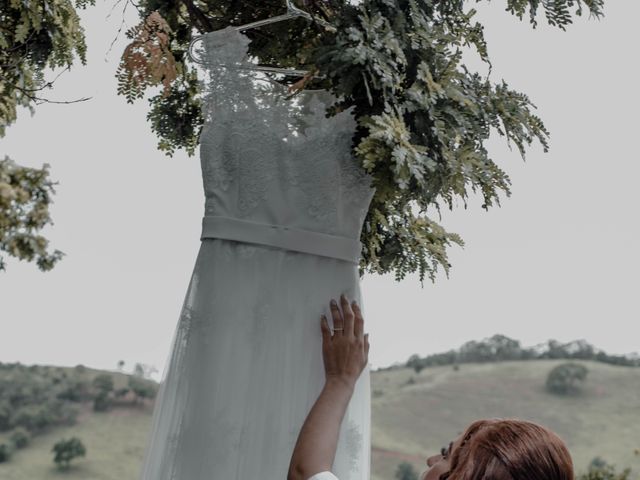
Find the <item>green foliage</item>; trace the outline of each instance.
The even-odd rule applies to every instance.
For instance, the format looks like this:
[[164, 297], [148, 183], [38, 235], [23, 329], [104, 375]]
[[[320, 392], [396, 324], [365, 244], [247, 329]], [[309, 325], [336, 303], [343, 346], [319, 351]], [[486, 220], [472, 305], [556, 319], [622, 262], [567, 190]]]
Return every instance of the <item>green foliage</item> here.
[[88, 399], [92, 396], [89, 390], [89, 385], [88, 381], [81, 378], [73, 377], [66, 380], [64, 387], [60, 387], [60, 391], [56, 394], [58, 399], [67, 400], [73, 402], [80, 402]]
[[[57, 261], [62, 258], [63, 253], [58, 250], [51, 252], [47, 251], [48, 240], [37, 233], [48, 224], [53, 223], [50, 218], [49, 207], [55, 184], [49, 178], [49, 165], [45, 163], [41, 169], [37, 169], [19, 166], [6, 155], [4, 160], [0, 160], [0, 251], [22, 260], [30, 261], [35, 260], [39, 268], [43, 271], [51, 270]], [[0, 271], [5, 269], [4, 259], [0, 254]]]
[[411, 355], [404, 366], [412, 368], [418, 373], [425, 367], [444, 365], [456, 365], [456, 363], [496, 362], [503, 361], [541, 359], [573, 359], [590, 360], [622, 366], [640, 366], [640, 359], [632, 356], [618, 355], [610, 355], [603, 351], [597, 349], [592, 345], [583, 340], [578, 340], [565, 343], [561, 343], [555, 340], [549, 340], [544, 347], [528, 348], [522, 347], [520, 342], [500, 334], [478, 341], [468, 341], [458, 349], [440, 353], [432, 354], [422, 358], [417, 354]]
[[103, 412], [109, 409], [111, 405], [111, 401], [109, 397], [107, 392], [101, 391], [94, 399], [93, 410], [97, 412]]
[[74, 424], [78, 411], [68, 398], [75, 398], [76, 394], [69, 394], [77, 389], [78, 379], [74, 376], [68, 376], [62, 369], [47, 367], [33, 368], [18, 364], [0, 364], [0, 432], [10, 430], [16, 427], [21, 427], [33, 434], [46, 429], [48, 426], [62, 425]]
[[16, 120], [17, 105], [28, 108], [32, 116], [36, 113], [31, 103], [43, 100], [34, 94], [40, 90], [51, 87], [51, 83], [44, 81], [44, 68], [72, 67], [76, 51], [82, 63], [86, 66], [86, 45], [84, 39], [84, 30], [80, 23], [76, 8], [86, 8], [87, 4], [95, 5], [95, 0], [75, 0], [75, 6], [70, 1], [48, 2], [45, 9], [40, 2], [1, 2], [0, 7], [0, 16], [2, 20], [2, 30], [0, 34], [0, 137], [5, 136], [5, 128]]
[[31, 439], [31, 435], [27, 429], [20, 427], [16, 427], [11, 433], [9, 437], [10, 440], [17, 450], [26, 447]]
[[[448, 247], [464, 243], [458, 234], [448, 232], [433, 219], [433, 209], [439, 214], [442, 206], [451, 209], [458, 198], [466, 204], [471, 193], [481, 193], [485, 208], [500, 204], [500, 195], [510, 196], [510, 179], [488, 155], [485, 145], [492, 129], [515, 144], [524, 159], [525, 148], [537, 140], [547, 152], [549, 134], [540, 118], [531, 112], [535, 106], [526, 95], [512, 90], [505, 81], [495, 84], [461, 65], [461, 46], [474, 46], [482, 61], [491, 66], [481, 24], [472, 20], [477, 11], [459, 0], [367, 0], [359, 2], [309, 0], [304, 8], [337, 27], [334, 33], [298, 17], [247, 32], [252, 39], [248, 53], [261, 64], [277, 64], [282, 67], [303, 67], [326, 78], [311, 87], [327, 89], [343, 100], [328, 108], [329, 116], [353, 105], [358, 127], [353, 140], [353, 154], [374, 179], [375, 193], [360, 236], [363, 247], [359, 272], [384, 273], [395, 271], [397, 281], [414, 272], [419, 272], [421, 284], [427, 275], [433, 282], [439, 267], [449, 274]], [[194, 30], [205, 32], [282, 14], [283, 1], [262, 1], [248, 9], [242, 2], [220, 1], [213, 5], [188, 2], [161, 3], [144, 0], [136, 4], [142, 21], [127, 33], [132, 43], [126, 47], [117, 73], [118, 91], [129, 102], [142, 98], [149, 87], [162, 86], [162, 92], [149, 100], [150, 107], [147, 117], [159, 138], [158, 149], [172, 156], [177, 148], [185, 148], [189, 156], [194, 155], [203, 122], [196, 70], [188, 68], [186, 50]], [[37, 99], [32, 93], [42, 82], [44, 66], [71, 65], [75, 49], [85, 65], [86, 47], [78, 16], [70, 2], [54, 3], [44, 10], [32, 2], [14, 2], [2, 7], [3, 32], [0, 36], [0, 135], [4, 135], [4, 126], [15, 121], [16, 105], [28, 106]], [[584, 7], [598, 19], [602, 14], [603, 0], [506, 0], [507, 10], [521, 19], [528, 10], [534, 29], [536, 12], [542, 6], [549, 24], [563, 29], [572, 22], [571, 9], [580, 17]], [[30, 259], [29, 248], [9, 249], [10, 254]], [[54, 266], [57, 251], [40, 261], [46, 267]], [[77, 9], [95, 3], [91, 0], [76, 0]], [[304, 77], [300, 85], [315, 83]]]
[[9, 444], [4, 443], [0, 443], [0, 463], [4, 463], [9, 461], [11, 457], [13, 450]]
[[564, 395], [571, 394], [579, 392], [580, 386], [585, 380], [588, 372], [588, 370], [584, 365], [571, 362], [567, 362], [559, 365], [553, 368], [548, 374], [546, 382], [546, 387], [548, 391], [555, 394]]
[[71, 460], [77, 457], [86, 455], [86, 448], [80, 439], [76, 437], [72, 437], [68, 440], [62, 439], [53, 446], [52, 451], [55, 455], [53, 460], [56, 464], [58, 468], [63, 469], [69, 468]]
[[108, 374], [100, 374], [93, 378], [92, 384], [97, 390], [102, 393], [108, 393], [114, 389], [114, 381], [112, 375]]
[[[48, 100], [37, 96], [40, 90], [51, 88], [52, 82], [45, 82], [44, 69], [65, 66], [69, 69], [73, 64], [75, 51], [86, 66], [86, 45], [84, 39], [84, 30], [80, 25], [76, 8], [85, 8], [88, 3], [94, 4], [96, 0], [76, 0], [75, 9], [71, 1], [55, 2], [46, 2], [46, 9], [41, 2], [1, 2], [0, 9], [2, 28], [0, 32], [0, 139], [6, 135], [6, 127], [17, 121], [17, 107], [26, 107], [33, 117], [35, 110], [32, 103], [38, 104]], [[48, 242], [38, 231], [51, 221], [49, 211], [54, 184], [49, 180], [48, 163], [41, 170], [19, 166], [6, 157], [0, 163], [0, 251], [21, 260], [35, 261], [41, 271], [51, 270], [64, 254], [57, 249], [52, 252], [47, 249]], [[5, 269], [4, 258], [0, 255], [0, 271]]]
[[127, 387], [122, 387], [124, 388], [116, 389], [114, 392], [115, 399], [116, 398], [120, 398], [124, 397], [129, 393], [130, 389]]
[[536, 18], [536, 14], [541, 4], [544, 6], [546, 19], [550, 25], [557, 26], [563, 30], [566, 30], [566, 25], [572, 24], [570, 9], [575, 6], [576, 8], [575, 14], [579, 16], [583, 15], [583, 4], [588, 8], [591, 15], [600, 16], [604, 4], [604, 0], [565, 0], [549, 2], [545, 2], [541, 0], [507, 0], [507, 11], [516, 15], [521, 19], [527, 10], [529, 10], [530, 23], [535, 27], [537, 25]]
[[399, 464], [394, 475], [397, 480], [418, 480], [418, 473], [410, 463], [404, 461]]
[[[361, 238], [364, 247], [361, 269], [384, 274], [394, 268], [397, 281], [418, 269], [421, 283], [426, 273], [433, 281], [437, 266], [448, 272], [447, 248], [454, 243], [462, 245], [461, 237], [447, 232], [427, 215], [428, 209], [453, 208], [454, 200], [461, 199], [465, 205], [470, 193], [478, 192], [483, 196], [484, 208], [500, 204], [499, 193], [510, 195], [510, 179], [490, 158], [484, 146], [492, 128], [517, 146], [521, 157], [525, 158], [525, 147], [537, 139], [547, 152], [549, 134], [542, 122], [529, 108], [536, 108], [526, 95], [511, 90], [505, 81], [495, 85], [460, 64], [462, 53], [460, 45], [473, 45], [483, 61], [491, 66], [481, 24], [471, 22], [476, 10], [465, 11], [462, 1], [373, 0], [347, 7], [335, 21], [338, 33], [318, 49], [312, 61], [322, 75], [330, 76], [334, 93], [347, 97], [336, 105], [341, 109], [355, 105], [359, 128], [355, 138], [355, 151], [364, 168], [373, 175], [376, 192], [366, 219]], [[568, 23], [563, 10], [556, 5], [549, 18], [557, 25]], [[594, 14], [601, 14], [594, 1], [588, 4]], [[572, 1], [554, 3], [571, 5]]]
[[154, 398], [157, 392], [157, 388], [154, 383], [137, 376], [130, 376], [128, 379], [128, 385], [130, 390], [134, 393], [136, 397], [136, 401], [141, 400], [143, 401], [147, 398]]
[[586, 473], [577, 476], [576, 480], [629, 480], [631, 473], [631, 468], [626, 468], [620, 472], [617, 471], [614, 465], [611, 465], [599, 457], [595, 457], [592, 461]]

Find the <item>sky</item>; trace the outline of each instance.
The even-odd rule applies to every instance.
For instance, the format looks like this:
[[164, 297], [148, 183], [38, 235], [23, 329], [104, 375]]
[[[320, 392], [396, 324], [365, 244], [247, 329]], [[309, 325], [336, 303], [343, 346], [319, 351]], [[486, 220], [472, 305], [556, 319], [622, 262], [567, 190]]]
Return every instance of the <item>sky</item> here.
[[[536, 142], [527, 151], [526, 161], [497, 134], [486, 144], [491, 156], [511, 177], [513, 194], [485, 213], [478, 198], [442, 214], [442, 226], [463, 236], [466, 246], [450, 248], [450, 277], [441, 272], [433, 283], [426, 279], [422, 288], [416, 273], [397, 283], [393, 273], [382, 276], [366, 273], [361, 282], [366, 332], [370, 334], [372, 369], [406, 361], [411, 354], [428, 355], [500, 333], [532, 346], [552, 338], [563, 342], [582, 338], [611, 354], [640, 352], [638, 290], [640, 224], [637, 182], [640, 172], [637, 147], [640, 101], [638, 86], [639, 2], [606, 2], [603, 19], [580, 17], [564, 31], [547, 25], [540, 14], [538, 29], [504, 11], [505, 1], [476, 5], [493, 65], [490, 78], [495, 84], [504, 79], [512, 89], [527, 94], [551, 135], [548, 154]], [[171, 339], [197, 255], [204, 202], [198, 152], [192, 157], [178, 150], [172, 159], [156, 149], [157, 139], [146, 120], [148, 105], [144, 99], [130, 105], [117, 92], [116, 72], [121, 53], [128, 42], [123, 32], [137, 23], [136, 13], [101, 4], [79, 12], [85, 30], [88, 62], [84, 67], [79, 60], [41, 95], [54, 101], [89, 100], [72, 104], [39, 104], [33, 117], [23, 108], [1, 142], [0, 153], [30, 167], [50, 163], [52, 179], [59, 182], [51, 211], [55, 224], [43, 230], [51, 245], [67, 254], [52, 271], [43, 273], [34, 265], [5, 256], [7, 270], [0, 274], [0, 362], [73, 366], [79, 364], [112, 371], [122, 359], [128, 372], [136, 362], [154, 366], [159, 379], [169, 353]], [[486, 75], [487, 68], [472, 51], [465, 51], [464, 64]], [[48, 70], [45, 78], [53, 79], [61, 72]]]

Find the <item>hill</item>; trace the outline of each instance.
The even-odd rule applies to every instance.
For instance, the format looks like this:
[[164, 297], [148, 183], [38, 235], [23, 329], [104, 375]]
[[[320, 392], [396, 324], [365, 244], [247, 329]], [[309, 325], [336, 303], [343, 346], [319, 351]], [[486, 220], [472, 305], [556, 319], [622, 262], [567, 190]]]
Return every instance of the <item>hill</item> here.
[[403, 452], [406, 460], [423, 470], [426, 457], [438, 451], [475, 419], [491, 417], [515, 417], [529, 420], [548, 426], [562, 437], [571, 451], [577, 472], [584, 471], [592, 459], [597, 456], [619, 467], [631, 467], [635, 478], [639, 478], [640, 457], [633, 452], [640, 447], [640, 368], [607, 365], [599, 362], [580, 361], [589, 371], [582, 395], [564, 397], [551, 395], [544, 388], [547, 373], [555, 366], [567, 360], [536, 360], [478, 364], [463, 364], [457, 372], [451, 366], [426, 368], [417, 374], [411, 369], [375, 373], [372, 382], [372, 431], [374, 480], [392, 479], [399, 457], [388, 452]]
[[[436, 452], [474, 419], [486, 417], [518, 417], [538, 422], [556, 431], [568, 444], [578, 471], [584, 471], [591, 460], [598, 456], [620, 468], [627, 466], [633, 468], [633, 478], [640, 479], [640, 456], [634, 454], [634, 450], [640, 448], [640, 369], [608, 365], [597, 362], [583, 361], [589, 372], [582, 395], [570, 397], [551, 396], [543, 388], [548, 371], [563, 360], [536, 360], [463, 365], [456, 371], [450, 366], [424, 368], [418, 375], [411, 368], [372, 372], [372, 480], [393, 480], [396, 467], [403, 460], [409, 461], [420, 471], [424, 470], [426, 457]], [[150, 423], [153, 403], [129, 407], [119, 406], [106, 413], [94, 413], [89, 403], [83, 406], [75, 425], [55, 427], [47, 433], [34, 437], [30, 446], [15, 452], [10, 462], [0, 465], [0, 477], [4, 480], [49, 480], [62, 478], [52, 463], [51, 447], [58, 439], [74, 435], [80, 437], [87, 447], [87, 456], [71, 463], [73, 468], [63, 476], [70, 479], [95, 480], [136, 480]], [[127, 382], [121, 373], [92, 371], [91, 374], [110, 373], [116, 378], [116, 385]]]

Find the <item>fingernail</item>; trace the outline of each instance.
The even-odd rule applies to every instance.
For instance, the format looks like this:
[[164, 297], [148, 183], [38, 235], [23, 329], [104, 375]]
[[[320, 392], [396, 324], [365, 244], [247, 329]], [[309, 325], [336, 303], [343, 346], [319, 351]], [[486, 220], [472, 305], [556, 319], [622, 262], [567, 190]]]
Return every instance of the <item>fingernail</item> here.
[[331, 299], [331, 305], [333, 306], [337, 306], [337, 302], [333, 299]]
[[353, 300], [352, 303], [353, 306], [356, 307], [358, 306], [358, 304], [356, 300]]

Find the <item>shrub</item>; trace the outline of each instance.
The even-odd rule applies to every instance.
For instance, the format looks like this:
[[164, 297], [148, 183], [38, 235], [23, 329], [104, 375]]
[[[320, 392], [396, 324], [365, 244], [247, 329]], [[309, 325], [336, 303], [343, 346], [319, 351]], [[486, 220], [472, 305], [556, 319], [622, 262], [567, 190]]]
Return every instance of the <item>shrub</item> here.
[[12, 412], [11, 411], [11, 406], [8, 401], [0, 399], [0, 431], [4, 431], [10, 429], [10, 421]]
[[89, 391], [89, 383], [85, 380], [78, 378], [74, 378], [67, 381], [60, 389], [56, 396], [56, 398], [73, 402], [82, 402], [82, 401], [92, 397]]
[[36, 425], [41, 425], [42, 421], [39, 407], [35, 405], [25, 405], [18, 408], [11, 419], [11, 427], [22, 427], [30, 431], [34, 431], [37, 430]]
[[79, 456], [86, 456], [86, 448], [80, 439], [76, 437], [72, 437], [68, 440], [62, 439], [53, 446], [52, 450], [55, 454], [53, 460], [59, 468], [68, 468], [71, 460]]
[[142, 399], [144, 401], [145, 398], [154, 398], [156, 394], [156, 387], [149, 381], [144, 379], [137, 376], [130, 376], [128, 379], [128, 385], [130, 389], [135, 395], [135, 400], [137, 404], [138, 399]]
[[93, 410], [99, 412], [103, 411], [107, 411], [111, 405], [111, 401], [106, 392], [101, 392], [95, 397], [93, 405]]
[[617, 472], [615, 466], [609, 464], [599, 457], [595, 457], [592, 461], [586, 473], [583, 474], [576, 477], [576, 480], [629, 480], [631, 469], [626, 468], [620, 472]]
[[114, 388], [114, 384], [113, 377], [109, 374], [100, 374], [93, 379], [92, 384], [99, 392], [111, 392]]
[[404, 461], [399, 464], [396, 471], [394, 476], [398, 480], [418, 480], [418, 472], [416, 472], [414, 468], [410, 463]]
[[581, 384], [585, 381], [588, 371], [585, 366], [577, 363], [569, 362], [555, 366], [549, 373], [546, 382], [546, 387], [549, 392], [557, 394], [564, 395], [578, 392]]
[[18, 427], [14, 429], [10, 435], [10, 441], [12, 442], [16, 449], [20, 449], [25, 447], [29, 443], [31, 436], [28, 430], [22, 427]]
[[3, 463], [8, 462], [11, 456], [12, 451], [11, 446], [5, 443], [1, 443], [0, 446], [0, 463]]
[[124, 388], [120, 388], [114, 391], [114, 394], [116, 398], [120, 398], [124, 397], [129, 393], [130, 389], [127, 387], [122, 387]]

